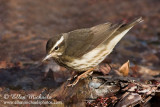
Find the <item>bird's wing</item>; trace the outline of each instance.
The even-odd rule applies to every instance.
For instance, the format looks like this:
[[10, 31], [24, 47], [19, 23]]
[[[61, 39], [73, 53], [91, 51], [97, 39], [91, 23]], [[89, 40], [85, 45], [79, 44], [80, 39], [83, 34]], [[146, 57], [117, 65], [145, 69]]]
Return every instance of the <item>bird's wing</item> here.
[[66, 33], [66, 46], [65, 50], [64, 55], [75, 57], [81, 57], [81, 56], [95, 48], [104, 41], [111, 35], [118, 29], [122, 26], [122, 24], [118, 24], [114, 25], [108, 22], [108, 23], [98, 25], [90, 28], [82, 29], [75, 30], [68, 33]]

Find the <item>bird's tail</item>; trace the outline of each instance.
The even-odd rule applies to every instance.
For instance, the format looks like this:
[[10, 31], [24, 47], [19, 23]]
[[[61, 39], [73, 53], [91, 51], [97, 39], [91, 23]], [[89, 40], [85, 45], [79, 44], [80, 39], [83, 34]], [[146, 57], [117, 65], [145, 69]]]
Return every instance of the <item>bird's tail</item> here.
[[141, 17], [133, 21], [131, 21], [131, 22], [126, 24], [126, 23], [121, 24], [119, 28], [106, 40], [108, 41], [105, 41], [107, 45], [106, 45], [108, 49], [112, 50], [115, 46], [122, 38], [122, 36], [123, 38], [125, 34], [135, 25], [143, 21]]
[[128, 23], [123, 24], [118, 30], [119, 32], [123, 32], [123, 31], [133, 27], [134, 26], [139, 23], [143, 22], [143, 21], [142, 17], [139, 18], [134, 20]]

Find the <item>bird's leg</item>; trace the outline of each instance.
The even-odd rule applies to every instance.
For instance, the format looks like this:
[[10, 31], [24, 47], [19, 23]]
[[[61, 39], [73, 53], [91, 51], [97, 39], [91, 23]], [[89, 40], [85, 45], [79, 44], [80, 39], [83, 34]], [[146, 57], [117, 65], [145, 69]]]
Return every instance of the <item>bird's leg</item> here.
[[78, 75], [74, 70], [71, 75], [72, 76], [67, 79], [69, 81], [70, 81], [78, 76]]
[[83, 79], [87, 77], [87, 76], [92, 74], [94, 69], [96, 68], [92, 68], [88, 70], [77, 77], [75, 81], [71, 84], [67, 85], [68, 86], [73, 86], [77, 84], [80, 79]]

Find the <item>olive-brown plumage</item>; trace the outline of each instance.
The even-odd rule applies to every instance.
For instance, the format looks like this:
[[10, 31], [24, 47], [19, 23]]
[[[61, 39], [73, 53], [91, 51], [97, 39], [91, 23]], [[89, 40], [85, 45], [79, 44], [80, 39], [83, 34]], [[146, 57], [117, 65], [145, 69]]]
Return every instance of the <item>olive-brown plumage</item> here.
[[142, 21], [142, 20], [143, 19], [139, 18], [127, 24], [123, 23], [119, 24], [113, 24], [109, 22], [107, 23], [102, 24], [89, 28], [80, 29], [72, 31], [67, 33], [63, 33], [55, 36], [48, 41], [46, 47], [47, 56], [46, 56], [44, 60], [51, 58], [55, 60], [60, 65], [73, 70], [78, 71], [85, 71], [96, 66], [105, 59], [106, 56], [110, 54], [115, 46], [128, 31], [136, 24]]

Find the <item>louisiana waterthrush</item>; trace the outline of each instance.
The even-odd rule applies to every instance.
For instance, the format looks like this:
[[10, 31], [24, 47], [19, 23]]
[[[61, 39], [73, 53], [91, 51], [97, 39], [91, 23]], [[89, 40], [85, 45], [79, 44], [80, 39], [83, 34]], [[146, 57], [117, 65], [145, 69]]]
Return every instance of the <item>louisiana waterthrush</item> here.
[[47, 55], [44, 59], [43, 61], [51, 58], [55, 60], [58, 64], [72, 70], [77, 71], [88, 71], [84, 75], [79, 76], [79, 78], [77, 78], [77, 80], [73, 85], [77, 83], [79, 79], [83, 76], [83, 77], [90, 72], [100, 63], [104, 60], [106, 56], [110, 54], [115, 46], [121, 39], [132, 27], [138, 23], [143, 21], [141, 17], [129, 23], [113, 24], [109, 22], [107, 23], [102, 24], [89, 28], [80, 29], [76, 30], [66, 33], [59, 34], [48, 40], [46, 47]]

